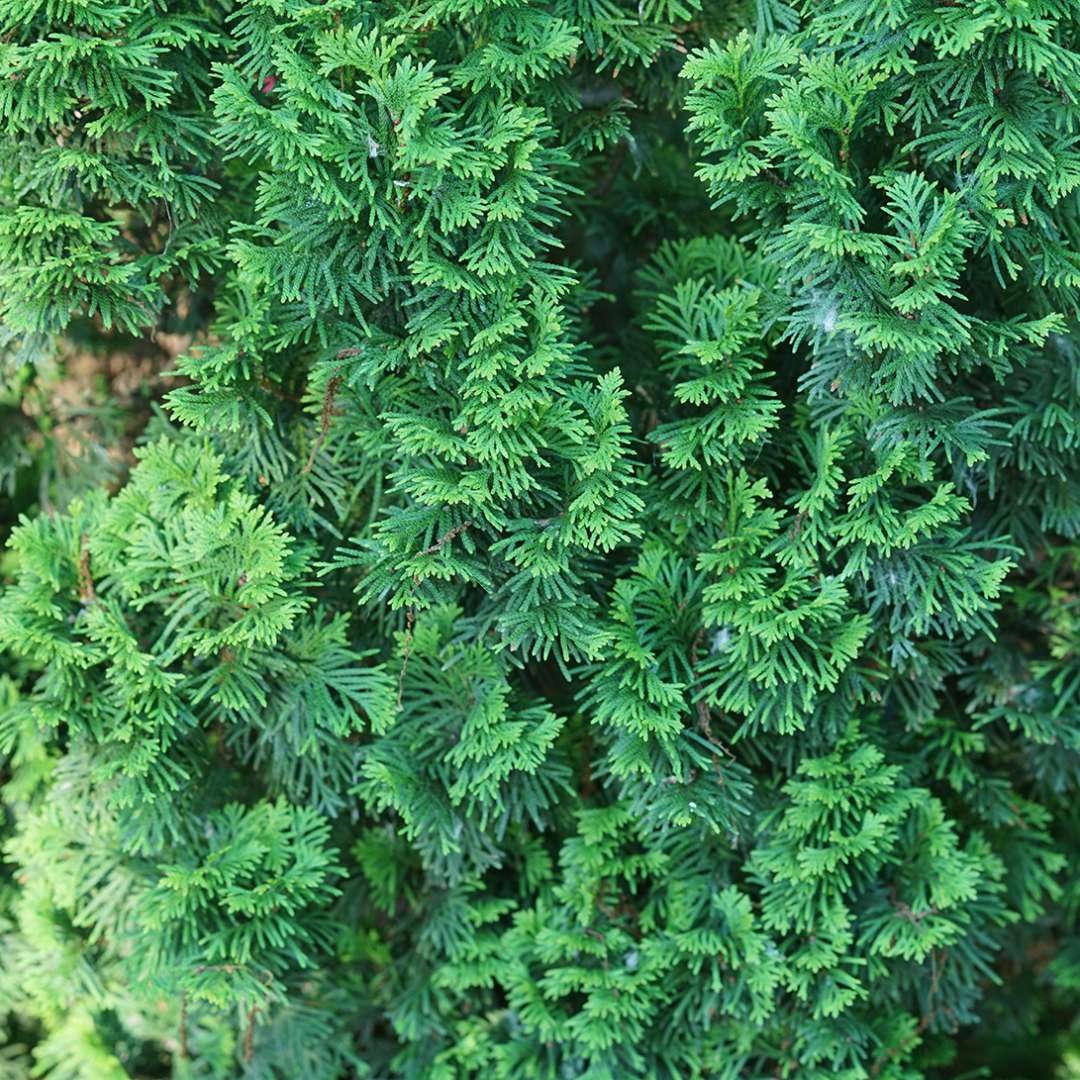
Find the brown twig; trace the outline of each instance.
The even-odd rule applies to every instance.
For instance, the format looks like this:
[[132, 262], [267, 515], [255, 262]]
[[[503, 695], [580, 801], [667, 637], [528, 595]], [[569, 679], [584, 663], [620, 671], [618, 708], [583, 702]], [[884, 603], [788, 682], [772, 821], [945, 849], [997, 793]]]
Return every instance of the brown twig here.
[[89, 559], [88, 534], [84, 532], [80, 538], [80, 552], [78, 570], [80, 588], [79, 597], [84, 604], [97, 603], [97, 597], [90, 569]]
[[[313, 466], [316, 455], [325, 442], [328, 435], [333, 414], [335, 399], [343, 380], [343, 375], [340, 368], [327, 384], [324, 394], [320, 427], [320, 432], [312, 447], [305, 465], [301, 470], [301, 474], [306, 474], [310, 472]], [[358, 347], [346, 347], [337, 352], [336, 359], [343, 360], [360, 355], [363, 350]]]
[[189, 1058], [189, 1052], [187, 1022], [188, 1002], [186, 992], [181, 997], [180, 1013], [179, 1020], [179, 1046], [178, 1053], [180, 1058], [185, 1060]]
[[[725, 756], [732, 761], [736, 760], [734, 755], [724, 743], [714, 735], [711, 729], [711, 712], [705, 699], [702, 695], [696, 702], [699, 730], [705, 739]], [[701, 626], [691, 646], [690, 655], [691, 668], [696, 669], [699, 651], [705, 635], [705, 628]], [[714, 754], [714, 764], [719, 774], [719, 764], [718, 757]], [[721, 784], [723, 779], [721, 774]]]
[[258, 1006], [252, 1006], [248, 1013], [247, 1020], [247, 1026], [244, 1039], [243, 1050], [243, 1059], [246, 1065], [252, 1061], [254, 1054], [254, 1044], [255, 1022], [258, 1010]]
[[769, 182], [780, 188], [785, 190], [790, 188], [791, 184], [780, 176], [776, 169], [768, 168], [762, 171], [761, 175]]
[[344, 378], [340, 373], [333, 376], [327, 384], [324, 394], [319, 435], [313, 443], [306, 463], [300, 473], [305, 475], [311, 471], [317, 454], [324, 444], [328, 435], [333, 414], [335, 399]]
[[[703, 696], [699, 696], [696, 702], [696, 708], [698, 719], [698, 726], [704, 736], [712, 743], [710, 718], [708, 705]], [[698, 631], [692, 643], [689, 656], [692, 670], [696, 669], [699, 649], [703, 641], [706, 627], [702, 626]]]
[[411, 606], [407, 612], [406, 637], [402, 654], [402, 665], [399, 673], [397, 699], [397, 709], [402, 708], [404, 684], [413, 641], [413, 634], [416, 611], [415, 606]]
[[438, 553], [443, 547], [472, 526], [472, 521], [465, 521], [449, 530], [434, 543], [420, 552], [419, 555], [424, 556]]

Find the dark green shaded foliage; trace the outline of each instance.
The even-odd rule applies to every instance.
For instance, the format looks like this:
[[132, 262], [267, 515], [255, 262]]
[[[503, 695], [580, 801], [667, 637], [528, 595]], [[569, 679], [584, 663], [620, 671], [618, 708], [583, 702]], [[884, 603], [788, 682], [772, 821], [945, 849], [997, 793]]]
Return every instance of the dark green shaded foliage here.
[[[466, 1078], [901, 1080], [1075, 1075], [1080, 978], [1080, 562], [1080, 10], [1063, 0], [831, 0], [820, 2], [369, 0], [9, 0], [0, 9], [0, 521], [7, 540], [1, 598], [0, 1080]], [[122, 356], [138, 345], [174, 357], [172, 389], [122, 401], [107, 384], [82, 412], [60, 392], [79, 355]]]

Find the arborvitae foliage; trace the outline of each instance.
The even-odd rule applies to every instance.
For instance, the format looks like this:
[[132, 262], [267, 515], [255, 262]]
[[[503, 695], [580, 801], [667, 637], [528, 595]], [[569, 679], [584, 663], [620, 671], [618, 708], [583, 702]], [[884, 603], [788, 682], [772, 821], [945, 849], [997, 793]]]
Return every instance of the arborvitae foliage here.
[[[1080, 8], [1063, 0], [602, 0], [10, 0], [0, 5], [0, 521], [7, 543], [0, 595], [0, 1079], [535, 1080], [902, 1080], [1075, 1075], [1080, 984]], [[125, 362], [146, 376], [145, 399], [116, 389]], [[70, 392], [105, 357], [110, 378]]]

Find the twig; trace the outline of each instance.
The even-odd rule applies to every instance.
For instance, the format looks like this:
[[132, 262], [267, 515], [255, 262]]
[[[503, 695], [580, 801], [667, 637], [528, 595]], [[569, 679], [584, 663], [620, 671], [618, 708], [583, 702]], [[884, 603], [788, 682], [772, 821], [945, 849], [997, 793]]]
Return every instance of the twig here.
[[785, 190], [790, 188], [791, 184], [780, 176], [780, 175], [775, 169], [767, 168], [760, 173], [766, 180], [778, 187]]
[[407, 614], [406, 637], [403, 648], [401, 669], [399, 673], [397, 699], [397, 709], [402, 709], [404, 684], [413, 641], [413, 633], [416, 612], [415, 605], [410, 607]]
[[472, 521], [466, 521], [452, 528], [434, 543], [420, 552], [419, 555], [424, 556], [438, 553], [443, 547], [472, 526]]
[[88, 543], [88, 534], [84, 532], [80, 538], [80, 553], [78, 567], [80, 590], [79, 597], [84, 604], [97, 603], [97, 597], [90, 569], [89, 561], [90, 557]]
[[247, 1021], [247, 1026], [244, 1039], [243, 1050], [243, 1059], [246, 1065], [252, 1061], [254, 1054], [254, 1043], [255, 1021], [258, 1010], [258, 1006], [254, 1004], [248, 1012]]
[[189, 1058], [189, 1053], [187, 1023], [188, 1002], [186, 992], [181, 997], [179, 1024], [179, 1048], [178, 1053], [180, 1058], [185, 1060]]
[[[324, 394], [320, 428], [320, 432], [310, 451], [306, 464], [301, 470], [301, 474], [306, 474], [310, 472], [313, 466], [316, 455], [325, 442], [328, 435], [333, 413], [335, 399], [343, 380], [343, 375], [340, 369], [329, 381]], [[335, 359], [342, 360], [361, 355], [363, 350], [358, 347], [347, 347], [338, 351]]]
[[[704, 696], [699, 696], [696, 702], [699, 730], [712, 743], [709, 708]], [[689, 656], [692, 670], [696, 671], [699, 648], [703, 641], [705, 633], [705, 627], [701, 626], [698, 631], [692, 643]]]
[[[711, 712], [703, 694], [698, 699], [696, 703], [699, 730], [705, 739], [732, 761], [736, 760], [735, 756], [720, 739], [716, 738], [711, 729]], [[696, 670], [698, 659], [699, 650], [705, 636], [705, 627], [702, 626], [695, 637], [690, 649], [690, 661], [692, 670]], [[719, 765], [714, 754], [714, 763], [719, 774]], [[700, 687], [695, 687], [701, 694]], [[723, 779], [721, 775], [721, 784]]]
[[324, 444], [328, 435], [332, 419], [335, 399], [344, 377], [339, 373], [332, 377], [327, 384], [324, 396], [322, 408], [320, 431], [311, 448], [306, 464], [301, 470], [301, 474], [306, 474], [311, 471], [317, 454]]

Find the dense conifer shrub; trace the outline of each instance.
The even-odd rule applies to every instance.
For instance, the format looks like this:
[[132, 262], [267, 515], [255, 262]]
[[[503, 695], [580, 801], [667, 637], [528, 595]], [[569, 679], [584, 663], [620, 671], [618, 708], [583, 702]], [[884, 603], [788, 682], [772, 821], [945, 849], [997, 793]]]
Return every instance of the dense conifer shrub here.
[[1077, 1075], [1080, 936], [1080, 7], [1067, 0], [4, 0], [0, 5], [0, 571], [0, 841], [0, 1078], [551, 1080], [1045, 1078]]

